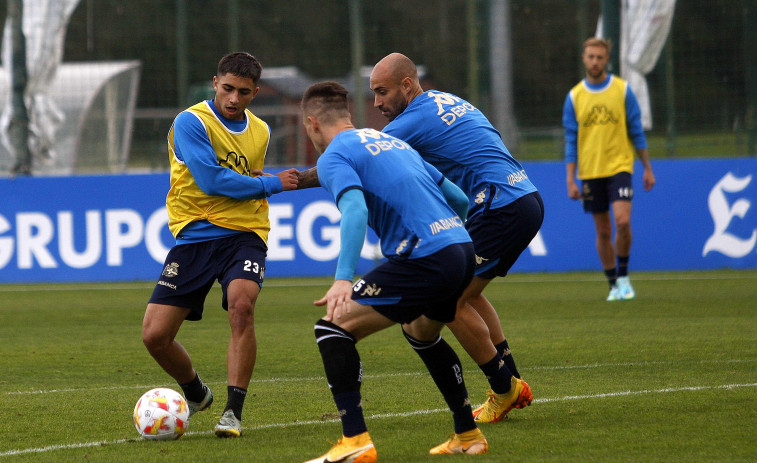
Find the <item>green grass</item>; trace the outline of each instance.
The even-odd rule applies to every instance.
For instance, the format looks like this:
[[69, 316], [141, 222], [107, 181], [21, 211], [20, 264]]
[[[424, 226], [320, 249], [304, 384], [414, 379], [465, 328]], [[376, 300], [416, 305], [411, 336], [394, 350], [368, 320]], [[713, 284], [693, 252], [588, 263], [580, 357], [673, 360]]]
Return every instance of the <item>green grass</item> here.
[[[726, 132], [680, 133], [671, 139], [663, 133], [651, 133], [646, 134], [650, 157], [653, 161], [657, 159], [721, 158], [726, 157], [738, 157], [749, 156], [748, 134], [741, 132]], [[564, 132], [562, 128], [550, 128], [550, 129], [523, 131], [519, 145], [513, 154], [521, 161], [564, 161]]]
[[[606, 285], [599, 274], [516, 274], [491, 284], [486, 293], [498, 309], [522, 374], [535, 391], [532, 407], [511, 412], [511, 419], [482, 427], [490, 443], [490, 454], [475, 457], [427, 455], [428, 449], [444, 440], [452, 429], [451, 418], [436, 388], [396, 327], [362, 340], [358, 345], [364, 367], [363, 398], [368, 425], [382, 462], [475, 461], [479, 462], [652, 461], [757, 461], [757, 270], [677, 273], [634, 273], [636, 300], [605, 303]], [[152, 284], [0, 285], [0, 463], [28, 461], [177, 462], [234, 461], [269, 462], [299, 462], [321, 455], [341, 435], [311, 328], [323, 311], [311, 304], [327, 290], [328, 279], [268, 279], [255, 313], [260, 350], [243, 417], [243, 438], [222, 441], [210, 433], [225, 402], [225, 351], [228, 340], [228, 323], [219, 305], [220, 291], [215, 287], [207, 301], [205, 320], [185, 324], [178, 337], [192, 355], [196, 368], [215, 391], [217, 403], [207, 412], [195, 415], [188, 434], [173, 443], [139, 440], [130, 418], [136, 398], [153, 386], [177, 387], [149, 356], [140, 340], [141, 319]], [[447, 331], [444, 336], [460, 355], [472, 401], [482, 402], [487, 384], [479, 370]]]

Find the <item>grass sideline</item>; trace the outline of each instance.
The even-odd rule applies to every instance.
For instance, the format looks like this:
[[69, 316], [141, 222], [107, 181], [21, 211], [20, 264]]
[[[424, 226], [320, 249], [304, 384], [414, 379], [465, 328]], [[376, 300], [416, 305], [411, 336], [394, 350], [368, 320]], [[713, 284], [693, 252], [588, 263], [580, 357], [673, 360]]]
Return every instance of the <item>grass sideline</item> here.
[[[382, 462], [471, 461], [484, 462], [521, 461], [757, 461], [757, 442], [753, 437], [757, 418], [757, 270], [633, 274], [636, 300], [605, 303], [606, 285], [596, 273], [515, 274], [491, 284], [485, 293], [498, 309], [522, 374], [534, 390], [533, 406], [512, 412], [509, 421], [481, 426], [490, 443], [490, 454], [475, 457], [427, 455], [428, 449], [446, 439], [452, 427], [450, 414], [419, 360], [394, 327], [358, 343], [364, 369], [363, 397], [368, 425]], [[0, 295], [0, 462], [57, 462], [90, 461], [124, 462], [207, 461], [298, 462], [322, 455], [341, 434], [311, 328], [323, 311], [311, 303], [328, 289], [329, 279], [268, 279], [255, 311], [259, 351], [243, 419], [243, 437], [230, 440], [217, 439], [211, 432], [225, 401], [225, 352], [228, 340], [228, 323], [219, 305], [220, 289], [214, 288], [207, 300], [204, 321], [185, 324], [178, 337], [191, 354], [199, 372], [215, 391], [217, 404], [192, 420], [188, 434], [174, 442], [151, 442], [138, 439], [130, 418], [135, 401], [146, 390], [160, 385], [179, 389], [147, 354], [140, 339], [141, 319], [153, 284], [1, 285]], [[481, 402], [488, 383], [447, 330], [444, 336], [459, 353], [472, 402]]]

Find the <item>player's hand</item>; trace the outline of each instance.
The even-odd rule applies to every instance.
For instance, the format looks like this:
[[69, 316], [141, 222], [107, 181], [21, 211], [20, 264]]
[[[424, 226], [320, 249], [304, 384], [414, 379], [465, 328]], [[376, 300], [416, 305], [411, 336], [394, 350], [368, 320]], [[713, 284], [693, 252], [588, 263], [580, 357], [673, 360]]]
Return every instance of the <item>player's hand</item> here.
[[275, 175], [281, 180], [283, 187], [284, 191], [296, 190], [298, 183], [298, 173], [295, 168], [291, 168], [280, 172]]
[[250, 173], [251, 177], [269, 176], [273, 177], [273, 174], [266, 173], [259, 169], [253, 169]]
[[656, 181], [655, 177], [651, 169], [645, 169], [643, 175], [643, 186], [645, 190], [646, 191], [650, 191], [653, 187], [655, 185]]
[[578, 187], [576, 183], [574, 182], [568, 182], [567, 186], [568, 192], [568, 197], [575, 200], [580, 199], [581, 195]]
[[327, 311], [323, 319], [327, 321], [332, 322], [351, 312], [351, 308], [352, 282], [347, 280], [335, 280], [331, 287], [323, 298], [314, 301], [314, 305], [319, 306], [326, 305]]

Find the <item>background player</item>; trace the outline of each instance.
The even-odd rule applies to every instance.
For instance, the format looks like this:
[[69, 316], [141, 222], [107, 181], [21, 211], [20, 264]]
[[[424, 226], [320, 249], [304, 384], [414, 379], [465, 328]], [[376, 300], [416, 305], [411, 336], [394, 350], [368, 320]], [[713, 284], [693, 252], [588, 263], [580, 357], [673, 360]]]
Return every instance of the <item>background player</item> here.
[[[610, 45], [605, 39], [591, 38], [584, 42], [583, 60], [587, 76], [569, 91], [563, 107], [563, 124], [565, 128], [566, 181], [569, 199], [582, 199], [584, 211], [593, 215], [596, 233], [596, 248], [610, 287], [608, 301], [633, 299], [636, 295], [628, 276], [628, 266], [632, 237], [630, 218], [633, 194], [632, 179], [634, 156], [634, 147], [644, 169], [643, 186], [647, 192], [655, 185], [655, 178], [649, 160], [645, 136], [642, 128], [640, 107], [632, 91], [625, 81], [606, 72], [610, 54]], [[577, 165], [577, 177], [582, 180], [581, 192], [575, 183]], [[612, 219], [615, 223], [615, 241], [613, 245]], [[612, 204], [613, 219], [609, 215]]]
[[267, 238], [270, 227], [266, 197], [282, 191], [295, 189], [297, 184], [296, 169], [290, 169], [273, 176], [253, 176], [262, 169], [270, 135], [269, 127], [247, 109], [257, 93], [261, 70], [259, 62], [251, 54], [240, 52], [227, 55], [220, 60], [213, 84], [216, 94], [214, 99], [198, 103], [178, 115], [169, 131], [170, 187], [166, 201], [170, 229], [176, 238], [176, 244], [168, 253], [163, 270], [148, 304], [143, 322], [142, 339], [149, 352], [162, 368], [180, 384], [188, 403], [191, 415], [210, 406], [214, 395], [197, 375], [189, 355], [175, 337], [184, 320], [201, 320], [205, 299], [216, 279], [220, 282], [223, 292], [222, 306], [227, 309], [231, 332], [227, 357], [228, 379], [228, 398], [224, 412], [214, 431], [220, 437], [235, 437], [241, 435], [241, 416], [245, 398], [255, 361], [257, 348], [254, 327], [254, 308], [264, 277]]
[[[335, 82], [324, 82], [308, 87], [302, 99], [303, 118], [307, 134], [321, 155], [317, 162], [319, 181], [334, 198], [342, 214], [340, 227], [341, 245], [334, 283], [323, 298], [314, 303], [326, 306], [326, 315], [315, 324], [315, 332], [327, 379], [342, 422], [343, 436], [326, 454], [309, 462], [358, 461], [368, 463], [376, 461], [377, 454], [363, 418], [361, 396], [362, 367], [355, 342], [396, 323], [401, 323], [405, 336], [423, 360], [453, 414], [455, 433], [449, 440], [430, 450], [431, 454], [454, 453], [478, 454], [488, 452], [488, 443], [474, 422], [458, 356], [439, 334], [445, 323], [454, 318], [458, 299], [472, 277], [475, 261], [473, 247], [461, 219], [467, 213], [467, 200], [461, 191], [421, 158], [408, 144], [373, 129], [355, 129], [350, 119], [346, 88]], [[382, 252], [388, 260], [352, 284], [368, 223], [380, 238]]]

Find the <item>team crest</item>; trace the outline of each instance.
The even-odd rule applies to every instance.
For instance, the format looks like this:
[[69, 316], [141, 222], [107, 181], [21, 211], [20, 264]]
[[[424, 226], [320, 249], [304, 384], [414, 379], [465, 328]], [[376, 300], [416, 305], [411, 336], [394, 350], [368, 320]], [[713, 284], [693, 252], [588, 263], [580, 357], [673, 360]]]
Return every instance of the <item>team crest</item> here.
[[170, 278], [174, 277], [178, 275], [178, 272], [179, 264], [175, 262], [172, 262], [165, 267], [162, 273], [162, 275], [168, 278]]

